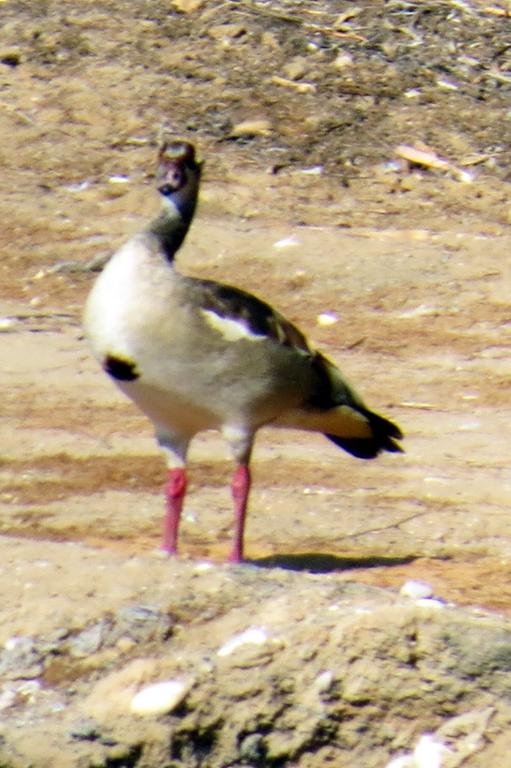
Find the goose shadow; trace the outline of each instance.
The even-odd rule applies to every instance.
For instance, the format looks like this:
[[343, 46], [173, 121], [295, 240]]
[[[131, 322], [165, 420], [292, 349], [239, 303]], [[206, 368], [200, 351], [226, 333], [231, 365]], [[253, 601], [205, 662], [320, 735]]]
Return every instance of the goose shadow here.
[[300, 571], [318, 574], [383, 566], [388, 567], [406, 565], [415, 561], [417, 556], [388, 557], [382, 556], [356, 557], [343, 557], [327, 553], [307, 552], [299, 554], [277, 554], [259, 558], [251, 559], [247, 561], [250, 565], [261, 568], [278, 568], [300, 572]]

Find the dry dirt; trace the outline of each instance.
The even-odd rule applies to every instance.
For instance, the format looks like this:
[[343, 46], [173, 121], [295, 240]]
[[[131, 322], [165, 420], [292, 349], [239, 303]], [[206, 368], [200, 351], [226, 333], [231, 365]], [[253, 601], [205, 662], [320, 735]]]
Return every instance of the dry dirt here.
[[[511, 547], [509, 443], [511, 361], [509, 146], [510, 32], [507, 3], [451, 2], [260, 2], [53, 2], [1, 2], [0, 57], [1, 262], [0, 283], [2, 409], [0, 474], [1, 642], [15, 636], [46, 637], [58, 628], [76, 629], [148, 593], [168, 608], [173, 590], [182, 625], [197, 621], [207, 635], [211, 628], [190, 597], [201, 581], [189, 560], [223, 563], [230, 535], [230, 457], [216, 434], [198, 437], [189, 460], [191, 482], [181, 534], [182, 565], [152, 561], [160, 534], [164, 470], [146, 421], [115, 390], [89, 356], [80, 331], [81, 306], [95, 274], [75, 266], [106, 255], [147, 221], [158, 205], [150, 183], [159, 131], [168, 127], [196, 143], [206, 162], [200, 209], [178, 262], [183, 271], [235, 283], [270, 300], [341, 366], [372, 406], [399, 423], [406, 434], [405, 453], [363, 463], [343, 454], [319, 436], [261, 430], [253, 461], [255, 482], [247, 528], [247, 573], [297, 590], [358, 582], [396, 589], [409, 578], [426, 580], [441, 599], [511, 616]], [[355, 764], [320, 751], [299, 747], [292, 758], [241, 756], [239, 764], [319, 766], [324, 764], [382, 766], [422, 730], [439, 726], [417, 711], [420, 728], [408, 732], [409, 740], [368, 743]], [[5, 765], [57, 765], [49, 718], [36, 748], [12, 737], [34, 727], [18, 699], [3, 712], [10, 724], [3, 738], [13, 749]], [[212, 642], [251, 623], [251, 601], [258, 597], [253, 583], [233, 623], [236, 600], [226, 599], [224, 625], [219, 597]], [[399, 163], [394, 148], [421, 142], [452, 163], [446, 171]], [[143, 766], [168, 764], [132, 752], [130, 757], [71, 758], [65, 765]], [[208, 758], [204, 742], [201, 759], [180, 753], [170, 765], [234, 765], [232, 756]], [[241, 580], [240, 571], [213, 565], [217, 580]], [[463, 765], [504, 765], [507, 743], [493, 761]], [[289, 622], [300, 622], [301, 607], [289, 601]], [[108, 575], [95, 588], [92, 563]], [[336, 322], [324, 326], [317, 318], [328, 312]], [[45, 686], [63, 683], [46, 675]]]

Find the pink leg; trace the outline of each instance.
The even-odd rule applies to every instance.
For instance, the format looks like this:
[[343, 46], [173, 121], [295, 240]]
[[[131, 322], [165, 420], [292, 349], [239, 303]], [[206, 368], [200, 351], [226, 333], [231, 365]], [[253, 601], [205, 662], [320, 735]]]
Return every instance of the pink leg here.
[[232, 480], [231, 489], [234, 502], [235, 522], [233, 545], [229, 559], [230, 562], [237, 563], [241, 562], [243, 558], [243, 538], [247, 504], [251, 483], [250, 471], [248, 465], [240, 464], [236, 470]]
[[164, 529], [162, 546], [162, 550], [169, 554], [176, 554], [179, 524], [187, 483], [185, 468], [170, 469], [168, 475], [168, 481], [165, 489], [166, 497], [166, 513], [164, 523]]

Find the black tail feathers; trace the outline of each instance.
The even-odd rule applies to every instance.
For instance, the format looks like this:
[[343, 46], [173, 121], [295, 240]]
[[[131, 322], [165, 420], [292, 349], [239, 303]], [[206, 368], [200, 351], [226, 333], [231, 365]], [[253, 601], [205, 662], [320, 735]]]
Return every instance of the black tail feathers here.
[[403, 438], [403, 434], [398, 426], [392, 422], [367, 410], [364, 414], [368, 420], [372, 431], [372, 436], [367, 438], [343, 438], [329, 433], [324, 435], [335, 444], [357, 458], [366, 459], [370, 459], [375, 458], [381, 451], [396, 452], [403, 452], [401, 446], [394, 440], [399, 440]]

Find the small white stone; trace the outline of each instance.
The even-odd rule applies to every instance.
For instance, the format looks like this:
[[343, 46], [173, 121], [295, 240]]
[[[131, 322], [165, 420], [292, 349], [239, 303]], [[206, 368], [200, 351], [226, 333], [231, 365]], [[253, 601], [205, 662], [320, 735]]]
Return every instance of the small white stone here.
[[333, 66], [337, 69], [341, 70], [352, 65], [353, 63], [353, 57], [347, 52], [340, 52], [336, 58], [333, 62]]
[[453, 753], [437, 737], [431, 734], [424, 734], [419, 740], [412, 754], [408, 753], [392, 760], [386, 766], [386, 768], [441, 768], [444, 764], [444, 758]]
[[403, 584], [400, 590], [400, 594], [403, 596], [418, 600], [422, 598], [431, 598], [434, 593], [433, 588], [425, 582], [417, 580], [409, 580]]
[[196, 564], [194, 570], [199, 573], [208, 571], [212, 569], [213, 567], [213, 563], [207, 561], [203, 561]]
[[421, 305], [403, 312], [398, 315], [398, 319], [406, 319], [424, 316], [435, 314], [437, 312], [437, 308], [422, 304]]
[[303, 175], [311, 175], [313, 176], [322, 174], [324, 170], [323, 166], [319, 165], [315, 165], [317, 166], [313, 166], [301, 169], [300, 173], [301, 172]]
[[218, 651], [218, 655], [222, 657], [228, 656], [241, 646], [249, 644], [261, 645], [268, 641], [268, 635], [265, 629], [261, 627], [254, 627], [234, 636], [223, 645]]
[[455, 91], [459, 90], [459, 86], [454, 83], [445, 79], [437, 79], [437, 86], [446, 90], [451, 90]]
[[4, 646], [5, 651], [11, 651], [21, 644], [26, 641], [24, 637], [18, 636], [12, 636], [5, 641]]
[[0, 333], [6, 333], [14, 331], [16, 326], [16, 320], [12, 318], [6, 317], [2, 317], [4, 318], [0, 318]]
[[318, 315], [316, 319], [317, 325], [324, 327], [332, 325], [338, 322], [338, 317], [333, 313], [324, 312]]
[[294, 247], [300, 245], [300, 240], [294, 235], [287, 237], [275, 242], [273, 245], [273, 247], [280, 249], [291, 247]]
[[174, 556], [172, 555], [163, 549], [159, 548], [155, 548], [157, 549], [151, 550], [151, 554], [154, 558], [164, 560], [168, 560], [170, 559]]
[[126, 176], [122, 175], [114, 175], [110, 177], [109, 176], [108, 182], [114, 184], [126, 184], [130, 182], [130, 178]]
[[417, 768], [441, 768], [443, 763], [443, 758], [447, 756], [451, 751], [446, 747], [444, 743], [439, 740], [432, 734], [424, 734], [419, 740], [414, 750], [414, 760]]
[[314, 682], [316, 687], [319, 692], [327, 692], [331, 687], [333, 683], [334, 679], [334, 673], [330, 670], [326, 670], [317, 676]]
[[457, 180], [466, 183], [472, 183], [475, 178], [475, 174], [465, 170], [457, 169], [456, 176]]
[[90, 182], [89, 180], [85, 180], [81, 182], [76, 184], [73, 184], [67, 187], [67, 190], [71, 192], [79, 192], [84, 191], [90, 186]]
[[148, 686], [139, 691], [132, 699], [130, 705], [130, 709], [133, 714], [144, 716], [155, 716], [164, 714], [172, 711], [181, 703], [189, 692], [191, 687], [190, 681], [180, 680], [173, 680], [156, 683]]

